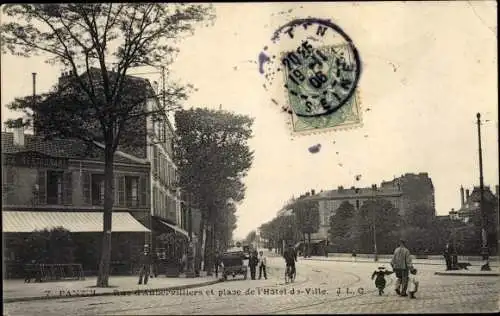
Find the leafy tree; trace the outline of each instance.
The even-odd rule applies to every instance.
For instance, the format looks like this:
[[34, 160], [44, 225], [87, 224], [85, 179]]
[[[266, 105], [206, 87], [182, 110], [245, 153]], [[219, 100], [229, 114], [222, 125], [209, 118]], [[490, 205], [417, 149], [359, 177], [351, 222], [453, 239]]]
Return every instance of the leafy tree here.
[[377, 251], [380, 253], [391, 253], [399, 237], [400, 218], [398, 209], [395, 208], [390, 201], [383, 199], [372, 199], [364, 202], [359, 211], [357, 216], [355, 229], [357, 230], [357, 234], [360, 251], [366, 252], [370, 252], [374, 250], [375, 240], [376, 238]]
[[305, 241], [306, 248], [304, 252], [304, 256], [310, 256], [311, 234], [317, 232], [319, 228], [319, 207], [318, 202], [312, 199], [307, 195], [303, 195], [293, 202], [292, 206], [299, 229], [304, 237], [304, 242], [307, 234], [307, 244]]
[[333, 216], [330, 216], [329, 222], [330, 226], [329, 232], [331, 244], [331, 248], [333, 248], [335, 252], [348, 252], [353, 250], [352, 246], [346, 237], [351, 227], [354, 223], [355, 210], [354, 206], [347, 201], [343, 201], [338, 208]]
[[[174, 87], [162, 92], [165, 101], [162, 108], [151, 114], [144, 105], [146, 97], [151, 97], [151, 93], [145, 92], [138, 81], [127, 80], [127, 71], [133, 66], [169, 64], [176, 49], [170, 43], [185, 32], [193, 31], [193, 22], [212, 18], [210, 8], [201, 5], [150, 3], [121, 3], [83, 4], [17, 4], [4, 6], [4, 12], [11, 20], [0, 27], [3, 51], [27, 57], [40, 53], [46, 54], [48, 63], [57, 63], [71, 70], [69, 88], [53, 92], [41, 98], [45, 105], [55, 104], [42, 114], [49, 114], [48, 118], [39, 120], [37, 128], [54, 132], [47, 134], [84, 139], [91, 144], [101, 141], [104, 145], [105, 159], [105, 191], [102, 252], [97, 287], [108, 287], [111, 240], [111, 215], [113, 204], [113, 162], [114, 154], [124, 137], [131, 129], [125, 130], [129, 123], [154, 114], [164, 116], [168, 104], [174, 106], [186, 97], [186, 90], [182, 87]], [[15, 101], [11, 108], [18, 109], [29, 109], [38, 100], [28, 99]], [[23, 125], [34, 123], [31, 116]]]
[[225, 208], [221, 209], [217, 214], [217, 225], [218, 229], [216, 231], [216, 240], [218, 240], [221, 248], [226, 249], [229, 247], [233, 238], [233, 233], [237, 226], [236, 224], [237, 220], [235, 213], [236, 211], [236, 206], [233, 204], [228, 204]]
[[17, 238], [12, 246], [19, 257], [18, 259], [24, 264], [32, 262], [50, 264], [58, 263], [56, 264], [74, 263], [74, 258], [75, 244], [69, 231], [61, 227], [57, 227], [57, 228], [40, 230], [32, 233], [27, 237], [21, 238]]
[[418, 204], [413, 207], [409, 209], [405, 216], [405, 225], [410, 226], [424, 228], [428, 227], [434, 221], [435, 217], [435, 210], [432, 208], [422, 204]]
[[253, 155], [247, 143], [252, 133], [253, 119], [243, 115], [238, 115], [225, 111], [217, 111], [199, 108], [176, 112], [175, 119], [178, 138], [174, 146], [174, 159], [179, 169], [180, 178], [179, 185], [182, 189], [194, 196], [195, 202], [200, 208], [202, 215], [200, 226], [200, 237], [206, 228], [208, 236], [207, 241], [207, 247], [201, 246], [207, 250], [204, 255], [207, 260], [206, 268], [211, 267], [213, 252], [213, 230], [217, 231], [217, 214], [232, 200], [234, 204], [244, 199], [245, 187], [241, 181], [251, 166]]
[[253, 230], [249, 232], [245, 239], [245, 243], [248, 244], [253, 244], [251, 243], [255, 242], [257, 235], [256, 236], [256, 232], [257, 231]]

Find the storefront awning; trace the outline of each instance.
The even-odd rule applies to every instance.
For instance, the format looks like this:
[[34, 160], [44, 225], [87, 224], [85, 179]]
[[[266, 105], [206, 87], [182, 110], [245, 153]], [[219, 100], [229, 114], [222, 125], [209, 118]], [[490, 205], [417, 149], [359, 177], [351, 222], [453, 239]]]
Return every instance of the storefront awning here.
[[[3, 232], [8, 233], [23, 233], [32, 232], [36, 230], [51, 229], [57, 227], [62, 227], [72, 232], [103, 232], [103, 213], [99, 212], [44, 212], [22, 211], [2, 211]], [[112, 232], [151, 232], [145, 227], [139, 222], [128, 212], [114, 212], [112, 215]]]
[[164, 221], [159, 219], [159, 222], [168, 227], [179, 233], [184, 235], [189, 238], [189, 233], [181, 228], [174, 225], [168, 223]]

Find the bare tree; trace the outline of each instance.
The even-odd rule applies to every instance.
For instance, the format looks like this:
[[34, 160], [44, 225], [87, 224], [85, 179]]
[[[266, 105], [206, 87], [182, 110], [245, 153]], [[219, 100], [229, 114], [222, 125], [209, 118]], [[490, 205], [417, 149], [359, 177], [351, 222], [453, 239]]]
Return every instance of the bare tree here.
[[[127, 3], [83, 4], [24, 4], [4, 5], [3, 10], [11, 22], [4, 23], [1, 27], [2, 50], [18, 55], [29, 57], [40, 53], [47, 56], [47, 62], [60, 64], [70, 70], [68, 86], [37, 98], [18, 99], [11, 104], [12, 109], [33, 109], [37, 126], [46, 131], [48, 136], [77, 137], [93, 145], [97, 142], [103, 143], [105, 155], [105, 193], [103, 221], [103, 242], [97, 287], [108, 287], [111, 241], [111, 223], [113, 203], [113, 157], [119, 145], [123, 145], [124, 135], [132, 130], [126, 127], [144, 117], [163, 115], [187, 96], [186, 87], [172, 86], [162, 92], [164, 103], [156, 107], [145, 106], [145, 101], [153, 96], [143, 81], [131, 79], [126, 73], [131, 67], [147, 65], [152, 66], [168, 66], [173, 60], [176, 41], [184, 32], [194, 32], [194, 23], [214, 19], [211, 7], [206, 5], [149, 3]], [[9, 123], [33, 124], [33, 116], [22, 122], [18, 121]]]

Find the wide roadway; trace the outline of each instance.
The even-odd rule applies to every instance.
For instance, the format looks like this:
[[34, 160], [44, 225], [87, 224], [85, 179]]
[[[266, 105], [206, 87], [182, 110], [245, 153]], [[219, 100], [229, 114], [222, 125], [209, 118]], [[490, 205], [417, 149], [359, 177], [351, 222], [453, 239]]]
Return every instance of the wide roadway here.
[[372, 272], [381, 264], [374, 263], [319, 261], [311, 261], [299, 260], [297, 264], [297, 278], [294, 283], [284, 284], [284, 260], [277, 257], [269, 257], [268, 279], [254, 280], [238, 278], [210, 286], [167, 293], [163, 292], [137, 295], [63, 299], [10, 303], [4, 305], [5, 315], [108, 315], [223, 314], [338, 313], [431, 313], [493, 312], [499, 309], [498, 302], [500, 281], [498, 277], [477, 277], [437, 276], [433, 273], [444, 268], [439, 266], [425, 265], [417, 266], [421, 285], [416, 299], [403, 298], [396, 295], [393, 290], [394, 276], [388, 276], [388, 286], [383, 296], [379, 296], [370, 277]]

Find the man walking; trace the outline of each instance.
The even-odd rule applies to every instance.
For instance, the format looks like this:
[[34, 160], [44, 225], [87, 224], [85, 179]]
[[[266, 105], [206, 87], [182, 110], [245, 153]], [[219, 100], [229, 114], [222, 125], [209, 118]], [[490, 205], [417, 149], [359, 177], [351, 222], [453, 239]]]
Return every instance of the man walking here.
[[267, 281], [266, 266], [267, 262], [267, 258], [264, 256], [263, 251], [260, 251], [259, 254], [258, 262], [259, 266], [259, 278], [260, 280], [262, 276], [262, 272], [263, 270], [264, 277]]
[[139, 274], [139, 279], [138, 284], [142, 284], [144, 277], [144, 282], [145, 286], [147, 284], [150, 273], [150, 268], [152, 263], [149, 249], [149, 245], [146, 244], [144, 247], [144, 251], [141, 254], [139, 260], [140, 271]]
[[250, 255], [249, 261], [249, 265], [251, 277], [252, 280], [255, 280], [256, 274], [256, 268], [258, 264], [258, 260], [256, 251], [252, 251]]
[[403, 296], [408, 296], [406, 292], [408, 285], [409, 271], [412, 267], [411, 256], [410, 251], [406, 247], [406, 241], [400, 238], [399, 245], [395, 250], [391, 261], [391, 265], [396, 275], [397, 279], [395, 286], [395, 290], [398, 295]]

